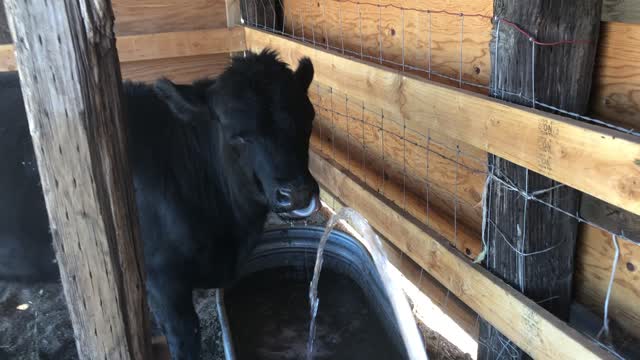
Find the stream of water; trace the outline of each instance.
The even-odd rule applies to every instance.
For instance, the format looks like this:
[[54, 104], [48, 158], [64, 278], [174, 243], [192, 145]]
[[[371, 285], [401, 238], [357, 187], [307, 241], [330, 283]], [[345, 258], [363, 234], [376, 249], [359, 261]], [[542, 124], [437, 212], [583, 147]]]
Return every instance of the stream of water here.
[[323, 262], [323, 253], [330, 233], [341, 220], [347, 221], [362, 237], [363, 244], [369, 252], [380, 275], [385, 288], [386, 294], [392, 305], [395, 317], [398, 323], [407, 354], [411, 360], [427, 360], [427, 355], [412, 312], [403, 290], [392, 278], [390, 270], [390, 264], [383, 249], [381, 241], [370, 226], [365, 218], [353, 209], [344, 207], [329, 220], [318, 247], [313, 277], [309, 288], [310, 311], [311, 317], [307, 347], [307, 360], [312, 360], [316, 326], [316, 320], [319, 304], [317, 289]]

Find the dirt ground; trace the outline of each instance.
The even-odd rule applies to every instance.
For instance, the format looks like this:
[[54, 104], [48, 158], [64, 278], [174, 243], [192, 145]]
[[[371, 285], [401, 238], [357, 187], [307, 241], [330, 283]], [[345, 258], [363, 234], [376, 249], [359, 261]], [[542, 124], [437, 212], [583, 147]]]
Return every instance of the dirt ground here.
[[[0, 360], [70, 360], [78, 358], [75, 346], [73, 333], [62, 289], [60, 284], [32, 284], [28, 285], [4, 282], [0, 282]], [[212, 360], [224, 360], [219, 324], [216, 315], [214, 290], [199, 290], [194, 293], [194, 302], [201, 324], [203, 359]], [[426, 341], [430, 359], [454, 360], [471, 359], [468, 354], [464, 354], [438, 334], [421, 324], [420, 328]], [[307, 222], [310, 225], [324, 225], [325, 219], [319, 214]], [[286, 225], [273, 215], [268, 222], [268, 227]]]

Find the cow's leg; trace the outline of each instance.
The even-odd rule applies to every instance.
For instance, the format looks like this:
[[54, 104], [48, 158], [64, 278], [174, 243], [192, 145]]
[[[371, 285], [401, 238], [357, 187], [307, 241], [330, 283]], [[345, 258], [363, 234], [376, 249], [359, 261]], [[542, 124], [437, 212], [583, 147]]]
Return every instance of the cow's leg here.
[[200, 348], [200, 336], [199, 321], [193, 304], [191, 284], [186, 284], [173, 276], [150, 276], [148, 283], [149, 302], [158, 323], [166, 337], [173, 360], [199, 360]]

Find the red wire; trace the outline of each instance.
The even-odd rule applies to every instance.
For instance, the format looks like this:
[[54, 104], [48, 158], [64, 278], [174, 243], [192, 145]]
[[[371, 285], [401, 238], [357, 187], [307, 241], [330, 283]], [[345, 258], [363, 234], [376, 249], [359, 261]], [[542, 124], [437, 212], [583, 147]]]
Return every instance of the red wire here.
[[[460, 13], [456, 13], [444, 10], [435, 10], [403, 7], [393, 4], [377, 4], [369, 2], [365, 2], [350, 0], [335, 0], [336, 2], [345, 3], [349, 3], [357, 5], [364, 5], [382, 8], [394, 8], [400, 10], [416, 11], [422, 13], [443, 14], [455, 16], [473, 17], [477, 17], [491, 20], [493, 17], [487, 15], [476, 13], [472, 14]], [[590, 44], [593, 42], [586, 40], [563, 40], [551, 42], [547, 42], [539, 41], [528, 32], [513, 22], [503, 18], [497, 19], [513, 28], [525, 36], [534, 43], [540, 46], [552, 46], [572, 44]]]
[[584, 40], [563, 40], [552, 42], [543, 42], [536, 39], [530, 34], [524, 30], [516, 24], [508, 20], [502, 18], [498, 20], [503, 22], [517, 30], [519, 32], [526, 36], [534, 43], [541, 46], [552, 46], [570, 44], [590, 44], [592, 41]]

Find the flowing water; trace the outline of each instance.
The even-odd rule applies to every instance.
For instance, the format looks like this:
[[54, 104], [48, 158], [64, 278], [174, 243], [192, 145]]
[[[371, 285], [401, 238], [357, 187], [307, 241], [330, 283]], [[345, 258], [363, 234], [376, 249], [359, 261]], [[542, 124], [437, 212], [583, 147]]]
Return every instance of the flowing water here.
[[368, 223], [366, 219], [353, 209], [344, 207], [332, 217], [328, 223], [319, 244], [318, 248], [313, 277], [309, 290], [310, 312], [311, 317], [307, 350], [307, 360], [312, 360], [316, 325], [316, 318], [319, 306], [319, 300], [317, 291], [323, 260], [323, 254], [329, 235], [340, 220], [346, 221], [362, 236], [361, 240], [369, 252], [380, 275], [398, 323], [407, 354], [411, 360], [427, 360], [426, 352], [411, 309], [401, 287], [392, 279], [390, 266], [380, 240]]

